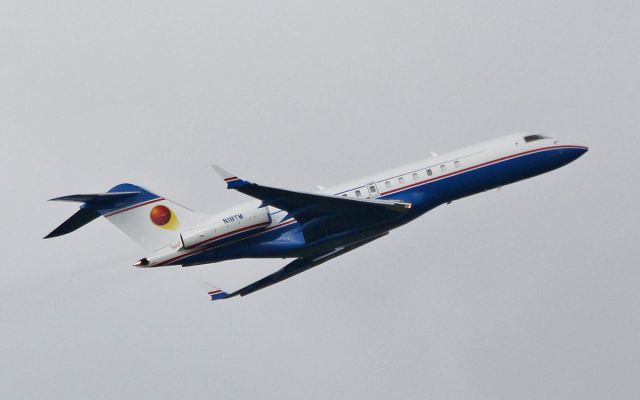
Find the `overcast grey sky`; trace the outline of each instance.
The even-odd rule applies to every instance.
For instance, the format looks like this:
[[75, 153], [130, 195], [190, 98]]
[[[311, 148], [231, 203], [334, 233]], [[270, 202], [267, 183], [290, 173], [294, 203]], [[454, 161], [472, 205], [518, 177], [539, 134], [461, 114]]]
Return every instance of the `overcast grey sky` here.
[[[0, 276], [0, 399], [200, 398], [396, 398], [497, 399], [640, 398], [640, 275], [638, 271], [638, 181], [637, 155], [640, 113], [640, 6], [637, 1], [297, 2], [275, 1], [80, 1], [4, 1], [0, 15], [0, 162], [4, 231], [0, 248], [5, 257]], [[573, 164], [552, 173], [439, 208], [385, 238], [278, 285], [244, 298], [212, 304], [196, 282], [203, 279], [232, 290], [283, 266], [284, 260], [244, 260], [199, 267], [140, 270], [130, 265], [146, 253], [103, 219], [70, 235], [46, 241], [40, 239], [75, 210], [75, 205], [48, 203], [44, 200], [66, 194], [103, 191], [120, 182], [138, 183], [198, 210], [214, 213], [246, 199], [226, 189], [208, 167], [213, 161], [256, 181], [303, 190], [347, 180], [515, 131], [534, 131], [588, 145], [592, 150]]]

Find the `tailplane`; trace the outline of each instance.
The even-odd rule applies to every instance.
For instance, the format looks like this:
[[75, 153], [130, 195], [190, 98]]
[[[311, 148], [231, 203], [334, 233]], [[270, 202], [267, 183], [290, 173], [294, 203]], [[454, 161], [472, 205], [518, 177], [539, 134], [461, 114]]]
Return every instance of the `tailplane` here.
[[70, 195], [51, 199], [53, 201], [70, 201], [83, 203], [78, 211], [44, 238], [56, 237], [72, 232], [99, 217], [103, 216], [139, 244], [146, 249], [155, 250], [179, 239], [180, 232], [188, 229], [205, 220], [208, 216], [197, 213], [181, 205], [133, 184], [123, 183], [112, 188], [107, 193]]

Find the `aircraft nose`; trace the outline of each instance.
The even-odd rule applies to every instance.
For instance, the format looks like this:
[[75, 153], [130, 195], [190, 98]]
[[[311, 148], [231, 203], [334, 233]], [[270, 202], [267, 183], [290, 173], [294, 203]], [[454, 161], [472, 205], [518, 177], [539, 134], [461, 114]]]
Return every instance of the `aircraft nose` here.
[[587, 146], [576, 145], [575, 147], [577, 152], [578, 152], [578, 157], [582, 156], [583, 155], [590, 150], [589, 149]]
[[561, 150], [561, 155], [562, 153], [564, 160], [565, 158], [565, 163], [569, 163], [577, 159], [586, 153], [589, 149], [588, 147], [579, 145], [570, 145]]

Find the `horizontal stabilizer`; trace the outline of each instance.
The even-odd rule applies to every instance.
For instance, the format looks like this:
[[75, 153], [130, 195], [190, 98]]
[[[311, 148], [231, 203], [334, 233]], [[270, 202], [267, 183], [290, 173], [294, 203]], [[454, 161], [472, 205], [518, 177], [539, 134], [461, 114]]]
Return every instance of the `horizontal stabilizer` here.
[[104, 193], [76, 194], [53, 198], [52, 201], [78, 202], [80, 210], [46, 237], [47, 238], [59, 236], [72, 232], [101, 215], [143, 247], [154, 251], [179, 240], [181, 231], [187, 230], [208, 219], [208, 216], [196, 213], [189, 209], [137, 185], [129, 183], [120, 183]]
[[61, 236], [74, 231], [92, 221], [100, 216], [99, 212], [93, 209], [87, 208], [82, 208], [74, 214], [54, 230], [45, 237], [45, 239], [54, 237]]
[[60, 201], [79, 202], [94, 203], [112, 201], [116, 201], [126, 199], [141, 194], [141, 192], [135, 191], [130, 192], [113, 192], [94, 194], [82, 194], [70, 195], [54, 198], [48, 201]]
[[81, 194], [69, 195], [50, 199], [49, 201], [57, 201], [78, 202], [83, 203], [78, 211], [45, 237], [45, 239], [64, 235], [74, 231], [85, 225], [104, 214], [102, 210], [124, 202], [142, 194], [140, 191], [123, 191], [121, 192], [112, 192], [93, 194]]

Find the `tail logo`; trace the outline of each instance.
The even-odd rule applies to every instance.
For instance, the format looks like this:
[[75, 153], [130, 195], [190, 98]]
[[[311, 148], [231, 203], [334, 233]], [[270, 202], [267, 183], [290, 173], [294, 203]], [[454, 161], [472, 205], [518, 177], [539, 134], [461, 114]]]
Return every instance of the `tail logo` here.
[[177, 229], [179, 222], [177, 216], [167, 207], [163, 205], [157, 205], [151, 209], [150, 214], [150, 218], [153, 223], [157, 226], [164, 229], [173, 230]]

